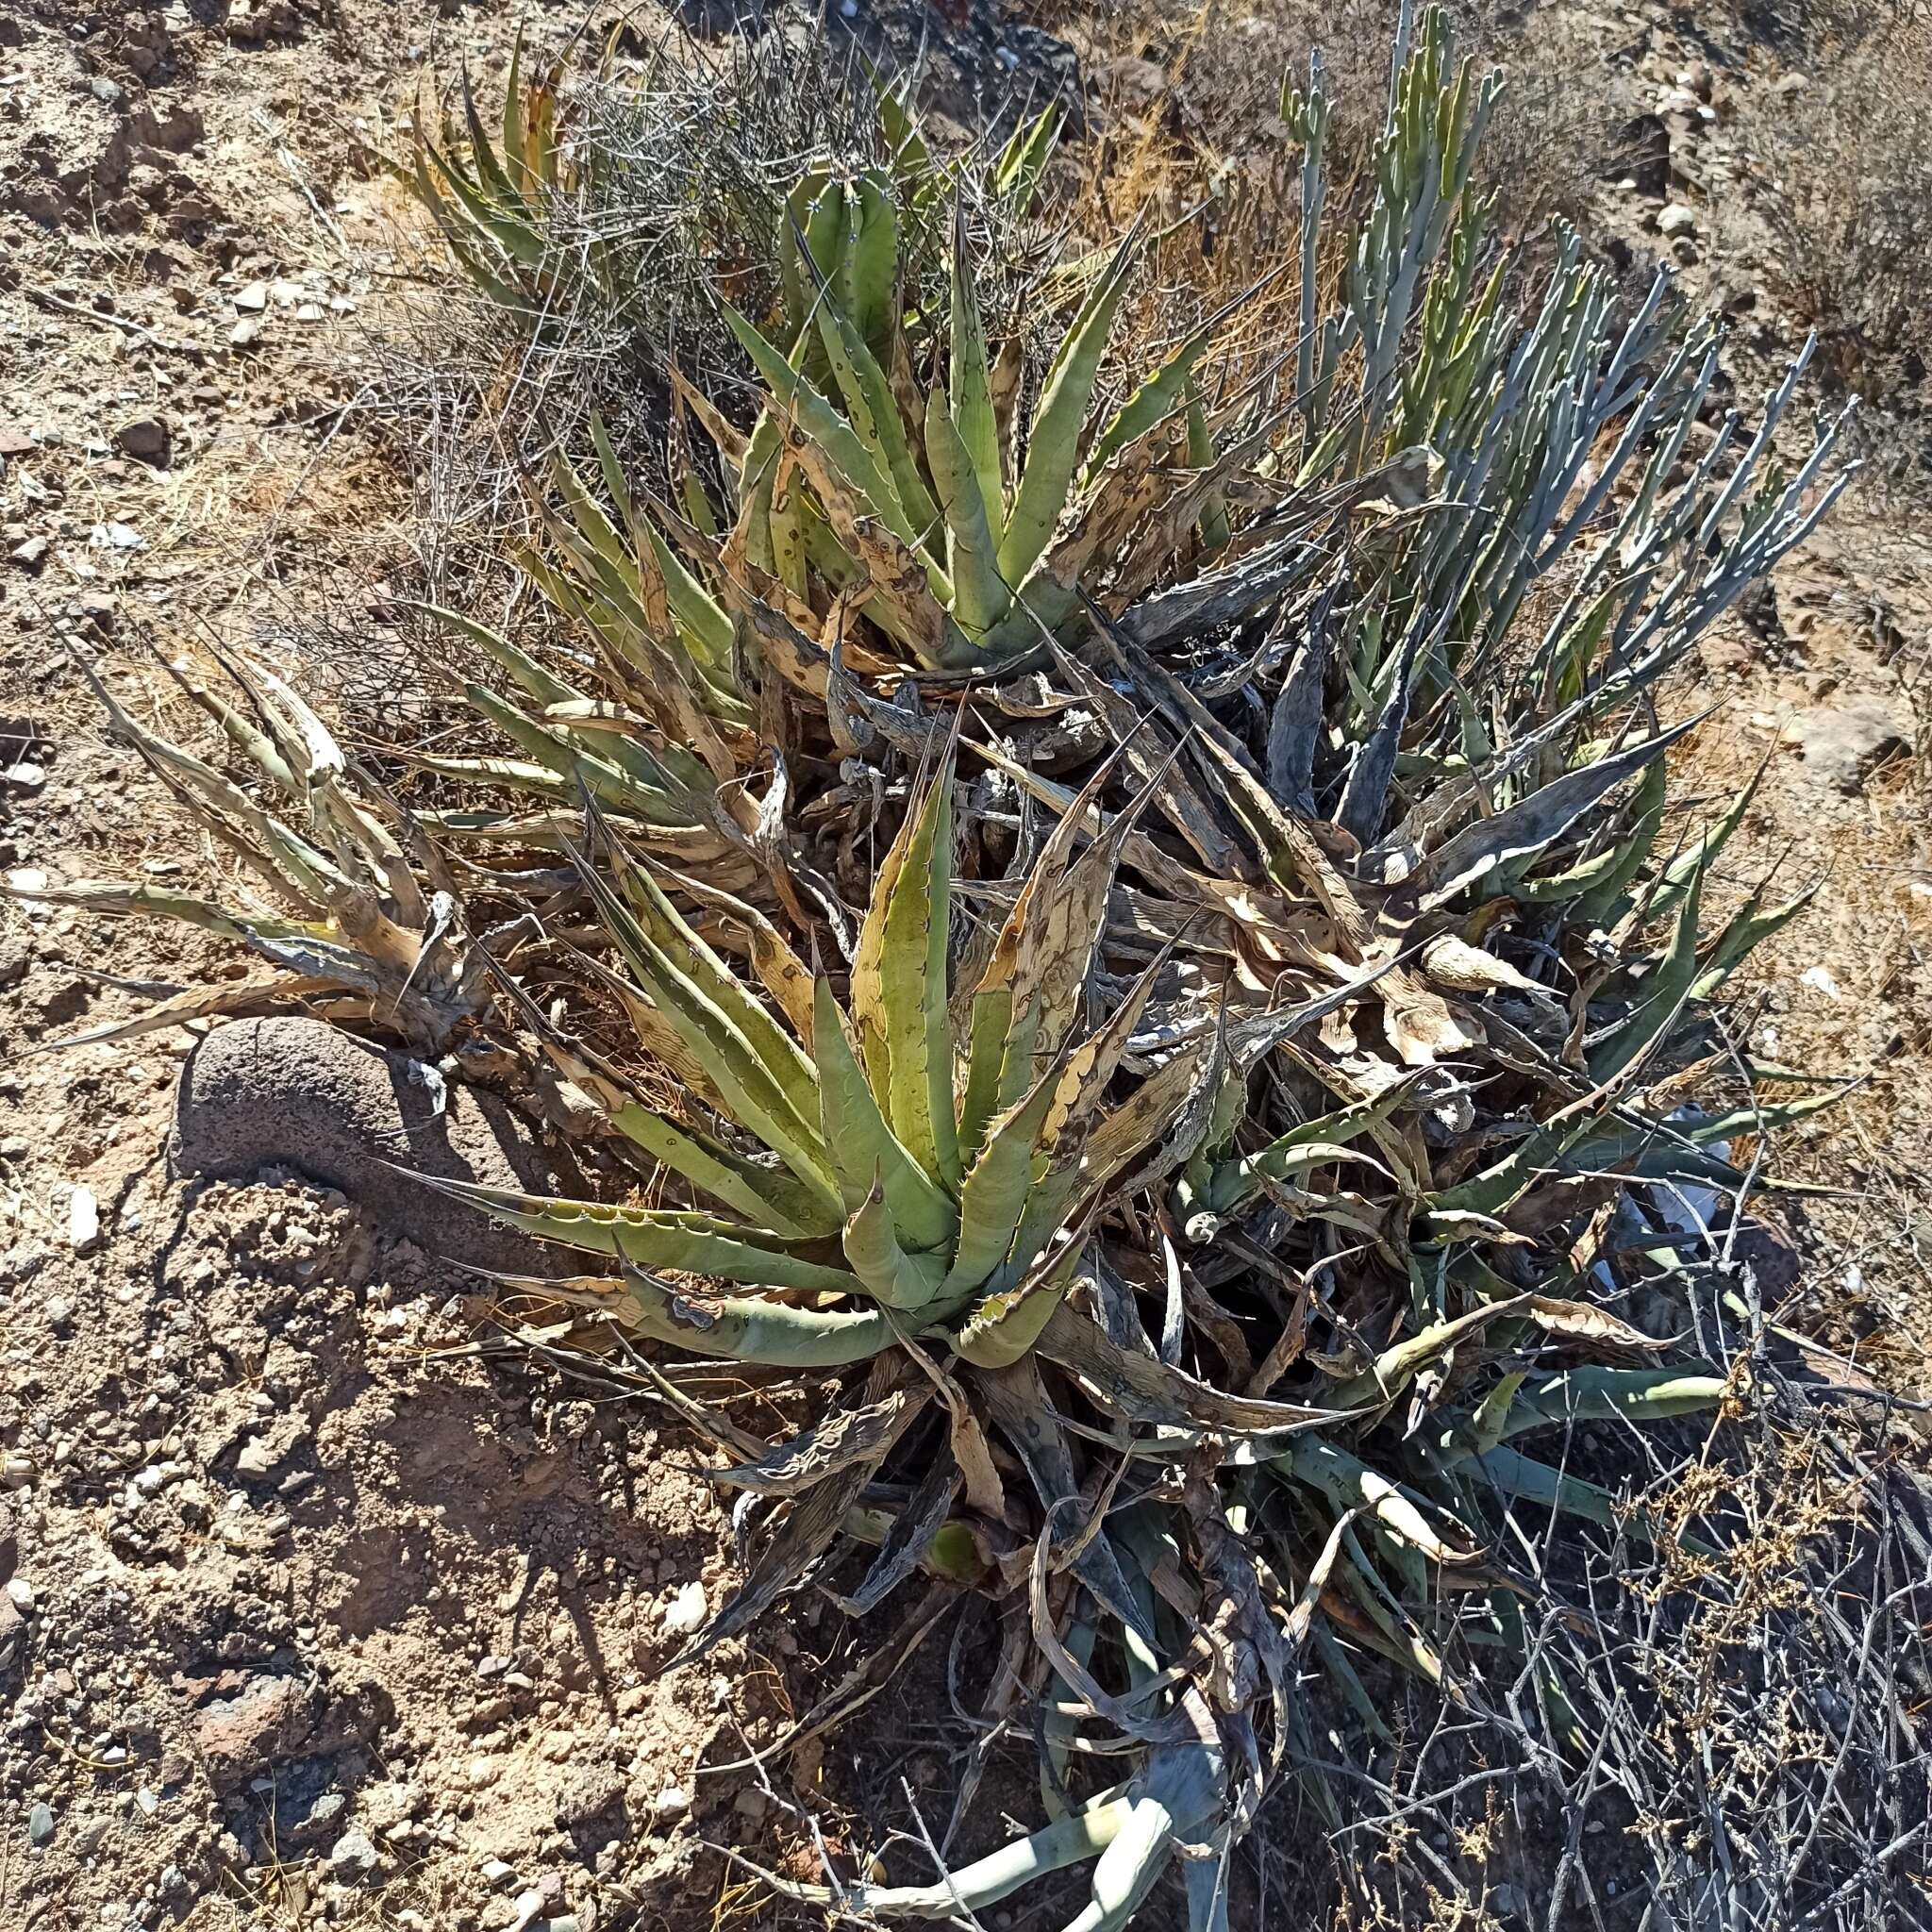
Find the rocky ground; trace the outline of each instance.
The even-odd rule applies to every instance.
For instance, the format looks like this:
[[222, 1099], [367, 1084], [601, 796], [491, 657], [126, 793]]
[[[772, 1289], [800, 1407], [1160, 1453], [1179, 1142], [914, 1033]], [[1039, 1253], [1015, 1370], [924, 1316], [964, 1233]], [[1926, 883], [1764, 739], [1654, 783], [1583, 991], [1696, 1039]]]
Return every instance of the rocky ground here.
[[[117, 929], [0, 903], [0, 1926], [33, 1928], [336, 1924], [431, 1927], [708, 1926], [751, 1921], [759, 1892], [698, 1846], [732, 1842], [773, 1863], [799, 1842], [791, 1792], [700, 1767], [743, 1759], [840, 1674], [851, 1640], [822, 1602], [687, 1673], [657, 1674], [732, 1568], [730, 1530], [673, 1419], [624, 1379], [587, 1384], [504, 1343], [471, 1285], [361, 1206], [284, 1173], [242, 1185], [183, 1178], [166, 1152], [188, 1032], [41, 1055], [47, 1041], [126, 1015], [155, 985], [205, 977], [218, 957], [172, 927]], [[403, 550], [410, 500], [380, 425], [373, 348], [421, 259], [377, 165], [426, 65], [500, 74], [515, 23], [508, 9], [281, 0], [95, 13], [37, 0], [0, 22], [0, 866], [20, 883], [108, 872], [191, 882], [207, 868], [138, 761], [102, 738], [81, 658], [132, 706], [158, 702], [149, 646], [204, 635], [286, 656], [317, 608], [352, 632]], [[1872, 1079], [1782, 1156], [1787, 1170], [1850, 1190], [1792, 1226], [1806, 1267], [1778, 1319], [1907, 1386], [1927, 1379], [1932, 887], [1922, 758], [1932, 597], [1925, 496], [1866, 491], [1704, 657], [1684, 700], [1719, 706], [1687, 758], [1690, 781], [1715, 798], [1773, 758], [1733, 884], [1772, 864], [1818, 901], [1761, 956], [1751, 1022], [1764, 1057]], [[1654, 8], [1531, 13], [1524, 60], [1557, 47], [1608, 106], [1628, 167], [1573, 185], [1592, 241], [1631, 265], [1672, 259], [1689, 291], [1736, 317], [1729, 362], [1740, 393], [1761, 392], [1795, 335], [1747, 134], [1829, 79], [1790, 66], [1776, 47]], [[863, 1790], [944, 1783], [934, 1737], [902, 1713], [866, 1732], [823, 1787], [808, 1753], [801, 1794], [833, 1819]], [[1145, 113], [1200, 112], [1158, 32], [1134, 42], [1052, 16], [1103, 94], [1124, 59]]]

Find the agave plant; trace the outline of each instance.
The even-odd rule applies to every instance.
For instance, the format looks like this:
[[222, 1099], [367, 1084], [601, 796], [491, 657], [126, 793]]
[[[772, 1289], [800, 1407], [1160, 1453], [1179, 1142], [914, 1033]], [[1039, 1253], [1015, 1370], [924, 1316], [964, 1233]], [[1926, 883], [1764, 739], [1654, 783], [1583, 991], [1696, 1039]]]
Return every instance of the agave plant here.
[[[516, 755], [410, 759], [478, 799], [415, 818], [441, 851], [561, 854], [584, 949], [558, 1016], [498, 947], [457, 983], [554, 1064], [655, 1174], [648, 1205], [450, 1190], [602, 1265], [538, 1290], [666, 1350], [809, 1376], [827, 1400], [790, 1441], [692, 1409], [762, 1531], [743, 1586], [686, 1654], [708, 1651], [808, 1575], [871, 1612], [911, 1574], [1023, 1602], [1030, 1642], [994, 1680], [988, 1718], [1039, 1720], [1042, 1830], [916, 1885], [851, 1885], [834, 1902], [876, 1916], [965, 1916], [1060, 1867], [1094, 1861], [1081, 1928], [1124, 1925], [1176, 1860], [1192, 1928], [1228, 1924], [1230, 1853], [1280, 1774], [1315, 1762], [1331, 1722], [1377, 1726], [1376, 1672], [1416, 1671], [1480, 1716], [1524, 1664], [1522, 1603], [1552, 1586], [1515, 1570], [1502, 1531], [1521, 1509], [1652, 1529], [1538, 1440], [1708, 1409], [1740, 1395], [1725, 1363], [1686, 1358], [1605, 1305], [1688, 1265], [1678, 1207], [1772, 1184], [1729, 1149], [1824, 1103], [1742, 1061], [1714, 1113], [1688, 1109], [1716, 1064], [1707, 1008], [1755, 945], [1802, 908], [1757, 891], [1707, 923], [1707, 890], [1754, 792], [1707, 812], [1673, 797], [1657, 680], [1829, 508], [1829, 428], [1790, 475], [1773, 467], [1804, 358], [1751, 428], [1711, 415], [1716, 338], [1675, 318], [1661, 282], [1626, 320], [1572, 236], [1527, 297], [1489, 239], [1474, 151], [1498, 97], [1434, 11], [1403, 25], [1387, 123], [1357, 220], [1330, 221], [1320, 70], [1283, 100], [1301, 155], [1303, 332], [1288, 355], [1221, 357], [1223, 313], [1191, 329], [1131, 389], [1112, 342], [1139, 238], [1042, 281], [1065, 324], [1043, 369], [988, 321], [977, 219], [1029, 220], [1053, 127], [1035, 122], [980, 180], [936, 159], [897, 96], [881, 101], [878, 152], [802, 169], [776, 197], [768, 275], [724, 313], [757, 392], [679, 375], [666, 487], [642, 486], [599, 433], [595, 480], [557, 466], [524, 569], [584, 645], [565, 653], [447, 614], [502, 675], [467, 695]], [[193, 778], [323, 911], [348, 842], [379, 839], [284, 738], [222, 720], [309, 831]], [[1593, 1720], [1581, 1687], [1543, 1674], [1553, 1749], [1573, 1750]], [[653, 1106], [632, 1061], [669, 1072], [682, 1106]], [[1343, 300], [1325, 314], [1314, 264], [1340, 257]], [[694, 423], [718, 461], [678, 459]], [[992, 1746], [967, 1757], [961, 1812]]]
[[534, 79], [525, 76], [521, 31], [513, 47], [499, 130], [485, 125], [465, 71], [459, 92], [468, 158], [446, 141], [439, 145], [418, 119], [412, 164], [395, 173], [432, 217], [458, 264], [482, 292], [506, 308], [537, 313], [572, 306], [579, 282], [607, 302], [619, 294], [620, 273], [609, 244], [595, 237], [580, 249], [558, 246], [559, 214], [593, 196], [599, 151], [594, 143], [572, 142], [558, 126], [558, 100], [566, 68], [562, 56]]
[[[924, 1559], [988, 1588], [1016, 1587], [1008, 1540], [1024, 1534], [1037, 1644], [1029, 1692], [1051, 1706], [1041, 1833], [916, 1887], [857, 1887], [841, 1903], [883, 1916], [978, 1910], [1062, 1864], [1096, 1860], [1085, 1924], [1120, 1924], [1179, 1846], [1191, 1916], [1221, 1924], [1227, 1908], [1225, 1850], [1251, 1818], [1274, 1767], [1316, 1755], [1291, 1657], [1305, 1641], [1373, 1724], [1365, 1657], [1420, 1672], [1479, 1708], [1485, 1692], [1457, 1636], [1474, 1629], [1509, 1649], [1522, 1583], [1494, 1550], [1493, 1524], [1513, 1507], [1610, 1521], [1616, 1497], [1534, 1453], [1537, 1433], [1612, 1420], [1662, 1421], [1725, 1398], [1723, 1365], [1667, 1360], [1668, 1349], [1601, 1306], [1605, 1287], [1681, 1265], [1662, 1205], [1689, 1189], [1743, 1197], [1758, 1177], [1732, 1166], [1724, 1146], [1824, 1103], [1747, 1096], [1716, 1119], [1679, 1117], [1677, 1081], [1709, 999], [1752, 946], [1789, 917], [1755, 893], [1712, 933], [1703, 925], [1704, 881], [1748, 808], [1748, 790], [1707, 827], [1670, 813], [1665, 757], [1688, 726], [1658, 729], [1637, 703], [1745, 584], [1804, 538], [1840, 484], [1819, 488], [1830, 433], [1792, 477], [1763, 474], [1796, 369], [1748, 440], [1724, 423], [1683, 461], [1710, 389], [1712, 337], [1676, 329], [1661, 287], [1614, 326], [1605, 278], [1565, 240], [1538, 303], [1512, 312], [1501, 264], [1483, 261], [1486, 205], [1466, 192], [1493, 87], [1456, 58], [1440, 14], [1420, 23], [1399, 68], [1374, 196], [1344, 247], [1350, 303], [1331, 326], [1312, 315], [1292, 429], [1218, 455], [1191, 381], [1211, 334], [1111, 416], [1091, 413], [1095, 368], [1128, 257], [1086, 287], [1017, 461], [956, 243], [943, 331], [883, 361], [852, 325], [839, 275], [822, 270], [815, 339], [782, 349], [740, 315], [788, 459], [838, 544], [805, 543], [804, 565], [753, 577], [743, 498], [709, 565], [691, 528], [676, 532], [724, 617], [726, 599], [774, 608], [797, 636], [862, 614], [928, 692], [970, 669], [989, 680], [964, 755], [986, 767], [960, 833], [985, 841], [1001, 810], [1042, 809], [1060, 838], [1119, 840], [1091, 982], [1135, 1002], [1122, 1051], [1143, 1093], [1184, 1095], [1129, 1167], [1089, 1166], [1044, 1211], [1064, 1218], [1024, 1264], [1064, 1257], [1016, 1307], [1010, 1365], [974, 1362], [991, 1331], [946, 1303], [924, 1328], [868, 1305], [847, 1243], [870, 1232], [841, 1194], [847, 1220], [814, 1288], [767, 1289], [801, 1317], [843, 1313], [872, 1363], [860, 1408], [832, 1426], [878, 1456], [822, 1499], [820, 1433], [746, 1457], [791, 1501], [747, 1599], [755, 1607], [829, 1548], [841, 1525], [885, 1542], [859, 1604]], [[858, 1428], [849, 1418], [891, 1401], [878, 1349], [916, 1348], [959, 1385], [947, 1405], [949, 1498], [894, 1478], [930, 1462], [917, 1420]], [[585, 1291], [621, 1319], [699, 1354], [777, 1332], [760, 1307], [692, 1338], [679, 1283]], [[1111, 763], [1077, 788], [1044, 776], [1027, 756], [1035, 718], [1088, 709]], [[972, 1055], [926, 1053], [926, 1115], [960, 1129], [975, 1089]], [[988, 1436], [1025, 1471], [1038, 1514], [966, 1492]], [[1122, 1786], [1079, 1790], [1078, 1747], [1111, 1730], [1141, 1766]], [[1294, 100], [1316, 209], [1327, 110], [1318, 87]], [[1216, 566], [1184, 575], [1182, 539], [1219, 494]], [[1106, 510], [1108, 479], [1145, 464], [1135, 509]], [[497, 1203], [541, 1230], [558, 1209]], [[917, 1279], [954, 1278], [945, 1245]], [[922, 1171], [945, 1191], [937, 1140]]]
[[[1462, 1182], [1475, 1123], [1439, 1155], [1428, 1141], [1444, 1095], [1417, 1075], [1345, 1107], [1307, 1105], [1351, 1075], [1323, 1034], [1370, 996], [1372, 974], [1241, 1023], [1203, 1010], [1163, 946], [1093, 1027], [1080, 1024], [1135, 837], [1127, 815], [1092, 820], [1105, 772], [1062, 814], [989, 942], [954, 946], [956, 784], [943, 767], [913, 800], [879, 872], [843, 1002], [758, 916], [691, 881], [663, 881], [613, 848], [584, 874], [624, 973], [608, 978], [645, 1047], [702, 1106], [677, 1121], [624, 1099], [613, 1123], [689, 1191], [691, 1204], [633, 1208], [435, 1183], [526, 1231], [606, 1257], [613, 1272], [532, 1287], [685, 1354], [841, 1377], [842, 1392], [795, 1439], [770, 1444], [731, 1428], [716, 1480], [767, 1499], [778, 1519], [745, 1580], [683, 1660], [735, 1634], [847, 1540], [874, 1548], [847, 1607], [870, 1611], [917, 1569], [981, 1590], [1026, 1590], [1037, 1657], [1021, 1681], [1055, 1711], [1043, 1830], [924, 1886], [851, 1888], [837, 1902], [881, 1917], [979, 1910], [1058, 1867], [1093, 1857], [1090, 1923], [1122, 1924], [1182, 1849], [1192, 1924], [1225, 1924], [1227, 1848], [1253, 1817], [1273, 1767], [1315, 1750], [1293, 1690], [1295, 1652], [1308, 1642], [1366, 1708], [1365, 1653], [1480, 1701], [1480, 1682], [1446, 1661], [1472, 1603], [1507, 1637], [1513, 1575], [1487, 1532], [1500, 1499], [1611, 1522], [1618, 1499], [1518, 1445], [1596, 1420], [1659, 1421], [1721, 1403], [1730, 1384], [1716, 1366], [1657, 1360], [1670, 1347], [1597, 1305], [1598, 1270], [1628, 1263], [1587, 1246], [1555, 1268], [1529, 1238], [1632, 1189], [1746, 1184], [1710, 1145], [1809, 1109], [1812, 1100], [1676, 1126], [1629, 1100], [1696, 987], [1712, 987], [1763, 920], [1748, 909], [1697, 948], [1698, 883], [1742, 813], [1735, 805], [1690, 858], [1650, 869], [1640, 828], [1624, 841], [1630, 917], [1672, 911], [1673, 940], [1641, 1000], [1603, 1003], [1589, 1069], [1578, 1077], [1549, 1058], [1542, 1125]], [[1432, 973], [1468, 997], [1554, 1006], [1540, 981], [1446, 933], [1426, 951]], [[736, 924], [764, 992], [754, 992], [676, 909], [668, 884]], [[1076, 1789], [1093, 1726], [1124, 1734], [1140, 1768], [1097, 1792]], [[586, 1085], [580, 1049], [552, 1034], [560, 1070]], [[1307, 1115], [1278, 1133], [1262, 1124], [1285, 1106]], [[1535, 1053], [1532, 1034], [1508, 1030], [1512, 1057]]]
[[[637, 1108], [618, 1124], [710, 1207], [639, 1208], [538, 1200], [455, 1182], [449, 1191], [527, 1230], [609, 1257], [622, 1273], [579, 1292], [644, 1335], [774, 1367], [847, 1366], [922, 1340], [976, 1368], [1004, 1369], [1026, 1354], [1061, 1303], [1084, 1254], [1083, 1235], [1108, 1186], [1164, 1138], [1190, 1091], [1173, 1078], [1146, 1080], [1120, 1104], [1105, 1102], [1164, 964], [1157, 959], [1100, 1026], [1080, 1024], [1127, 819], [1076, 853], [1075, 818], [1063, 819], [1018, 891], [974, 984], [951, 989], [954, 782], [949, 765], [926, 784], [882, 864], [850, 967], [847, 1006], [752, 908], [693, 879], [669, 881], [743, 932], [765, 995], [754, 993], [689, 923], [653, 871], [608, 841], [603, 867], [580, 859], [583, 879], [627, 975], [607, 975], [645, 1046], [709, 1105], [716, 1129], [691, 1131]], [[662, 1279], [665, 1272], [749, 1287], [769, 1299], [712, 1304]]]
[[236, 866], [236, 891], [221, 901], [152, 881], [89, 880], [38, 890], [7, 888], [14, 896], [73, 906], [94, 913], [171, 919], [240, 944], [275, 971], [174, 993], [129, 1020], [92, 1031], [69, 1043], [125, 1037], [193, 1019], [245, 1013], [292, 1003], [341, 1022], [377, 1024], [421, 1049], [441, 1053], [479, 1025], [491, 1006], [483, 961], [472, 945], [441, 856], [370, 778], [353, 767], [322, 719], [300, 695], [266, 666], [223, 660], [217, 680], [204, 680], [184, 661], [167, 667], [176, 686], [220, 730], [249, 771], [249, 785], [137, 721], [88, 670], [114, 733], [134, 749], [184, 811]]

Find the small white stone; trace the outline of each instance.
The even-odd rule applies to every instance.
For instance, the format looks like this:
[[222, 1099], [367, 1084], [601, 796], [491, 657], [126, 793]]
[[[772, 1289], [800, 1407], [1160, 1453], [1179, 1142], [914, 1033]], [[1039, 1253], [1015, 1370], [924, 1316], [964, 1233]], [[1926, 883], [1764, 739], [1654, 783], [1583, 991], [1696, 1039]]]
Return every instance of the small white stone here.
[[1821, 963], [1807, 969], [1800, 976], [1803, 984], [1823, 993], [1835, 1003], [1842, 998], [1842, 988], [1828, 968]]
[[91, 1189], [83, 1184], [75, 1184], [70, 1198], [68, 1222], [70, 1245], [76, 1255], [84, 1256], [92, 1252], [99, 1244], [101, 1232], [98, 1204]]
[[1693, 210], [1682, 203], [1673, 203], [1666, 206], [1658, 214], [1657, 223], [1658, 233], [1668, 239], [1694, 234], [1696, 227], [1696, 218]]
[[7, 1583], [7, 1592], [15, 1607], [23, 1615], [31, 1614], [36, 1607], [36, 1594], [30, 1583], [25, 1578], [16, 1576]]
[[696, 1633], [704, 1624], [708, 1615], [708, 1597], [703, 1582], [694, 1580], [680, 1586], [662, 1614], [662, 1626], [669, 1635], [687, 1636]]
[[691, 1801], [689, 1794], [677, 1785], [667, 1785], [660, 1790], [653, 1802], [653, 1813], [660, 1819], [671, 1819], [682, 1816], [690, 1810]]

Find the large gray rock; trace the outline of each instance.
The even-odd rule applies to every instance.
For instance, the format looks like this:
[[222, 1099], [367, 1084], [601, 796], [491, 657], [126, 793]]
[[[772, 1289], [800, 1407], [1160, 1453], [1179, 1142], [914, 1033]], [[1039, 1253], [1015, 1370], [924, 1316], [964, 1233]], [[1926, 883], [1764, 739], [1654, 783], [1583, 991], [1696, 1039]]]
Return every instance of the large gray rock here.
[[1859, 698], [1801, 711], [1787, 724], [1784, 736], [1800, 746], [1807, 768], [1845, 793], [1857, 793], [1873, 769], [1910, 748], [1909, 726], [1882, 699]]
[[451, 1082], [419, 1061], [356, 1040], [330, 1025], [292, 1016], [235, 1021], [209, 1033], [183, 1066], [170, 1152], [177, 1172], [213, 1178], [245, 1179], [267, 1166], [285, 1166], [352, 1198], [387, 1232], [406, 1236], [429, 1253], [497, 1272], [530, 1274], [562, 1273], [562, 1252], [500, 1226], [475, 1208], [443, 1196], [413, 1176], [421, 1174], [541, 1193], [556, 1191], [556, 1178], [529, 1129], [503, 1102]]

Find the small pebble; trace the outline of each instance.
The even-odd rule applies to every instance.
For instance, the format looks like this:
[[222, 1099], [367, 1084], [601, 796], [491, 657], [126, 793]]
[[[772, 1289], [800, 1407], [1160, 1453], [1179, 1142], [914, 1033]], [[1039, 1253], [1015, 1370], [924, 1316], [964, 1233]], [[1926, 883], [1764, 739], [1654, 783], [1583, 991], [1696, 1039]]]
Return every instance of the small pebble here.
[[333, 1875], [345, 1882], [353, 1882], [368, 1876], [380, 1866], [380, 1854], [371, 1839], [360, 1830], [351, 1830], [337, 1840], [329, 1852], [328, 1863]]
[[90, 1255], [99, 1244], [101, 1232], [98, 1204], [90, 1187], [76, 1184], [70, 1198], [68, 1223], [70, 1246], [77, 1256]]
[[46, 1845], [54, 1836], [55, 1819], [51, 1808], [45, 1802], [37, 1802], [30, 1809], [28, 1817], [28, 1835], [30, 1843], [37, 1847]]
[[660, 1819], [673, 1819], [683, 1816], [690, 1809], [691, 1802], [689, 1794], [677, 1785], [666, 1785], [657, 1795], [653, 1803], [653, 1813]]
[[25, 1578], [15, 1576], [6, 1586], [8, 1594], [16, 1608], [24, 1615], [31, 1614], [35, 1608], [37, 1598], [32, 1586]]
[[667, 1633], [675, 1636], [688, 1636], [695, 1633], [705, 1624], [708, 1613], [707, 1592], [701, 1581], [692, 1581], [680, 1586], [662, 1614], [662, 1626]]

